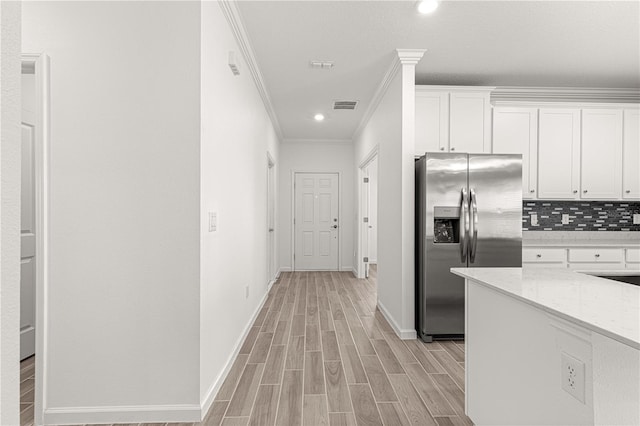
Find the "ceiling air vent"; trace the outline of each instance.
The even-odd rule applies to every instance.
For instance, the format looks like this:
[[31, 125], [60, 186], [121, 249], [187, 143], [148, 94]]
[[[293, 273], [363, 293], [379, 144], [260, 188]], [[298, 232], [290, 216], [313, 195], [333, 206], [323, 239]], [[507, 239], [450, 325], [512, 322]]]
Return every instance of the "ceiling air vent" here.
[[334, 101], [333, 109], [336, 110], [355, 110], [356, 107], [358, 103], [358, 101]]

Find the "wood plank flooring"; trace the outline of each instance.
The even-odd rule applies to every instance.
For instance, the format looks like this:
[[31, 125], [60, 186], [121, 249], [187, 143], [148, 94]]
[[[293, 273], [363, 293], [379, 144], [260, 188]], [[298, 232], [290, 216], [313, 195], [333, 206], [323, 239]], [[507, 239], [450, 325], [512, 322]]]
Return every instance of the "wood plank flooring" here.
[[[372, 269], [369, 280], [358, 280], [349, 272], [304, 272], [284, 273], [273, 286], [262, 309], [248, 335], [230, 372], [204, 421], [187, 425], [265, 425], [358, 426], [381, 425], [473, 425], [464, 414], [464, 342], [449, 341], [426, 344], [418, 340], [402, 341], [395, 334], [383, 316], [376, 308], [376, 270]], [[31, 403], [21, 399], [21, 425], [30, 425], [33, 421], [33, 358], [23, 362], [21, 368], [25, 375], [20, 395], [31, 395]]]

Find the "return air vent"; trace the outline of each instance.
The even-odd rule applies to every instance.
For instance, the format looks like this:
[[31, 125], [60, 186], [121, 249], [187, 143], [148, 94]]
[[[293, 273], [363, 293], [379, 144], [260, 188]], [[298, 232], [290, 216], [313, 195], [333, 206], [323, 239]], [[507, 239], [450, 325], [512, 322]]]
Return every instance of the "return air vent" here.
[[334, 101], [333, 109], [336, 110], [355, 110], [358, 103], [358, 101]]

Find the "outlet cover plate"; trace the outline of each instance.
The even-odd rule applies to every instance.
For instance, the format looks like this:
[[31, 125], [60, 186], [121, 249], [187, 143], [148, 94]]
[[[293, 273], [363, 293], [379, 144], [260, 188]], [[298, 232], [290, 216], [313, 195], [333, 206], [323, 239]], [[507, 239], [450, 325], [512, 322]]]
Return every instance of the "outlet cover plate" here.
[[585, 402], [585, 363], [563, 352], [561, 352], [561, 373], [562, 389], [584, 404]]
[[209, 232], [213, 232], [217, 231], [217, 212], [209, 212], [209, 226], [208, 230]]

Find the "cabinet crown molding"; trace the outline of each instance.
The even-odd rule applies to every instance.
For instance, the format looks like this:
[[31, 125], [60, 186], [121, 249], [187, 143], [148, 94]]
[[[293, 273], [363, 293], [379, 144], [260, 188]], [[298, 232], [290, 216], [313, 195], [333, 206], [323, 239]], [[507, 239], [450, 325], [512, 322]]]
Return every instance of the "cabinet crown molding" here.
[[491, 102], [495, 104], [506, 102], [564, 102], [568, 103], [572, 102], [613, 103], [640, 103], [640, 89], [632, 88], [582, 88], [560, 87], [522, 87], [505, 86], [501, 87], [497, 87], [491, 93]]

